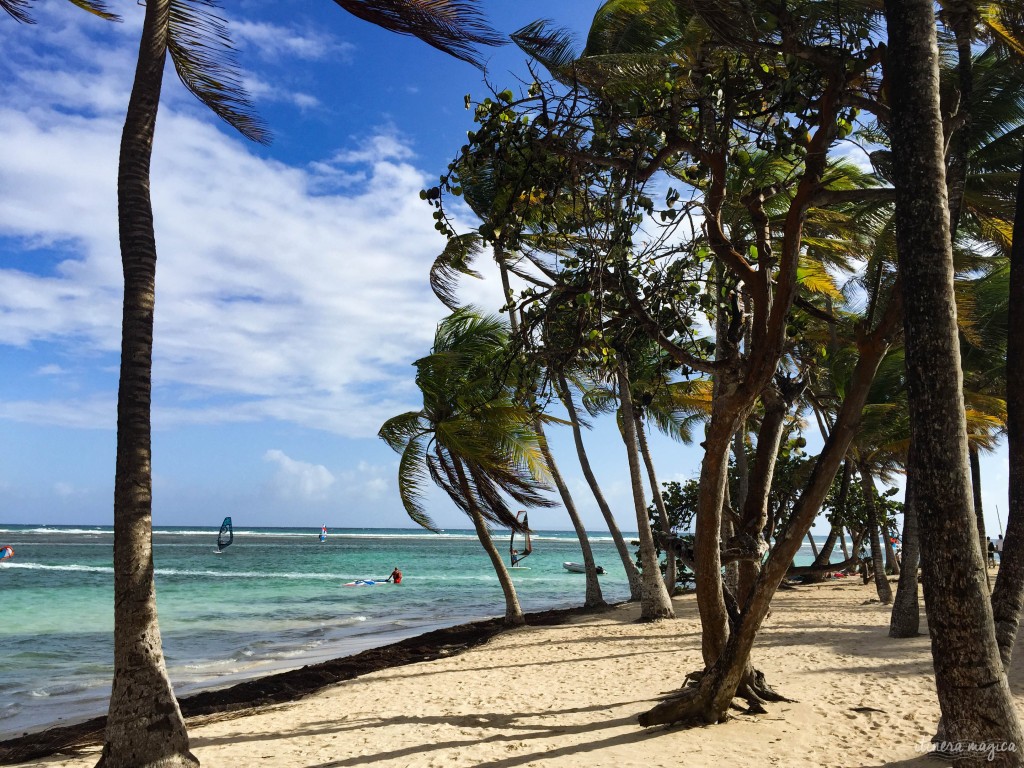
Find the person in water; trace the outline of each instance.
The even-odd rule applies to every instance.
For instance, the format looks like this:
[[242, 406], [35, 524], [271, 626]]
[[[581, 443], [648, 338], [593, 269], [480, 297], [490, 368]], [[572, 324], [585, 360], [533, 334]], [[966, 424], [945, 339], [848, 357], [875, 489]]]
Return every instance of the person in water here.
[[396, 584], [400, 584], [402, 580], [402, 573], [396, 565], [395, 568], [386, 581], [395, 583]]

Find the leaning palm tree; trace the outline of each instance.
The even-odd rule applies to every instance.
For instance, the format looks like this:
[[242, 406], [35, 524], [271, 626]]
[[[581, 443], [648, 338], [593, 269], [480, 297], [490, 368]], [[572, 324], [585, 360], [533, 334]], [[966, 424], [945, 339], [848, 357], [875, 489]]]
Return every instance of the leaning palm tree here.
[[[151, 387], [155, 294], [156, 248], [150, 186], [150, 161], [167, 53], [184, 85], [220, 117], [250, 140], [266, 142], [269, 135], [253, 112], [235, 69], [233, 52], [225, 23], [214, 14], [215, 0], [147, 0], [136, 72], [122, 135], [118, 177], [118, 211], [121, 252], [125, 282], [119, 391], [114, 510], [115, 622], [115, 670], [101, 767], [194, 766], [199, 762], [189, 751], [187, 733], [165, 669], [156, 610], [152, 544]], [[443, 51], [472, 63], [475, 46], [499, 42], [467, 0], [335, 0], [344, 10], [389, 30], [414, 36]], [[25, 7], [25, 0], [4, 0], [6, 10]]]
[[381, 428], [378, 435], [401, 456], [398, 473], [400, 499], [412, 521], [432, 531], [437, 529], [422, 503], [426, 476], [433, 480], [473, 522], [478, 538], [489, 556], [504, 593], [506, 604], [505, 622], [512, 626], [526, 623], [511, 578], [486, 526], [490, 522], [523, 532], [524, 525], [506, 503], [506, 496], [522, 506], [553, 506], [542, 494], [547, 472], [530, 410], [514, 401], [514, 391], [495, 372], [506, 369], [502, 361], [508, 346], [508, 329], [500, 319], [460, 308], [438, 325], [431, 354], [415, 362], [417, 384], [423, 395], [423, 407], [389, 419]]

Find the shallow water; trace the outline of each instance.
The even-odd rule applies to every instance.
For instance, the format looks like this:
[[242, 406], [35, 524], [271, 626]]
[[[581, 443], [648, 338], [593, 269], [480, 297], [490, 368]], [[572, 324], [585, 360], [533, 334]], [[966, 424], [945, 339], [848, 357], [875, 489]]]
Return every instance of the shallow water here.
[[[486, 555], [471, 530], [432, 534], [416, 529], [344, 529], [331, 531], [325, 543], [318, 542], [319, 529], [235, 529], [235, 543], [221, 554], [213, 554], [216, 530], [164, 528], [153, 531], [160, 627], [169, 673], [179, 695], [378, 646], [439, 627], [504, 614], [503, 594]], [[70, 722], [105, 712], [112, 674], [113, 599], [112, 532], [110, 528], [0, 526], [0, 543], [14, 546], [15, 557], [0, 564], [0, 691], [0, 740], [61, 721]], [[564, 571], [562, 561], [582, 559], [578, 542], [571, 532], [542, 532], [534, 536], [534, 553], [527, 562], [531, 568], [512, 570], [524, 611], [579, 605], [583, 601], [584, 576]], [[598, 534], [591, 539], [598, 561], [607, 571], [601, 582], [609, 602], [628, 598], [628, 587], [610, 536]], [[404, 573], [403, 584], [352, 588], [342, 584], [361, 578], [385, 579], [396, 564]], [[496, 535], [500, 551], [508, 540]]]

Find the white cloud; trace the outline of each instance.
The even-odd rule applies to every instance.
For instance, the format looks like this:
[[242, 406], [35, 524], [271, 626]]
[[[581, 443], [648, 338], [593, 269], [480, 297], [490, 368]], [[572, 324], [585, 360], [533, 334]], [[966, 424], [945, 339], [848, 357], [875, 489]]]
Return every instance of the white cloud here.
[[278, 469], [274, 478], [274, 491], [279, 497], [293, 501], [319, 501], [325, 499], [330, 488], [335, 482], [335, 478], [325, 466], [298, 461], [289, 457], [282, 451], [273, 448], [265, 453], [264, 460], [277, 465]]
[[[154, 372], [154, 425], [165, 428], [176, 424], [275, 419], [355, 437], [371, 437], [386, 418], [416, 405], [410, 363], [428, 350], [437, 320], [447, 312], [427, 287], [428, 268], [445, 243], [432, 227], [431, 208], [417, 197], [428, 176], [413, 164], [413, 151], [393, 128], [357, 139], [311, 169], [293, 167], [263, 156], [202, 111], [169, 79], [157, 126], [152, 181], [158, 252]], [[90, 358], [93, 371], [117, 369], [123, 284], [118, 246], [116, 203], [117, 156], [133, 51], [127, 46], [94, 52], [102, 67], [88, 71], [88, 77], [36, 69], [26, 59], [14, 78], [0, 86], [0, 264], [18, 264], [0, 270], [0, 344], [30, 349], [45, 342], [59, 355]], [[76, 365], [65, 379], [81, 400], [45, 401], [10, 375], [0, 395], [0, 417], [35, 423], [114, 428], [115, 378], [105, 374], [101, 385]], [[492, 307], [500, 304], [498, 283], [467, 280], [466, 299]]]
[[318, 31], [304, 31], [263, 22], [255, 22], [240, 20], [232, 20], [228, 31], [241, 50], [250, 51], [267, 60], [277, 60], [285, 58], [292, 58], [313, 61], [321, 60], [330, 56], [333, 60], [350, 61], [355, 49], [354, 45], [339, 40], [328, 34]]

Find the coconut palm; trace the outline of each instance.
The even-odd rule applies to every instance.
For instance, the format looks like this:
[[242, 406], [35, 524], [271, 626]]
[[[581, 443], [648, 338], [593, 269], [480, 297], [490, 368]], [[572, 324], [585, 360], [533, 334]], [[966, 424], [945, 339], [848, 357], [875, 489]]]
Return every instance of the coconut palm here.
[[[226, 24], [214, 14], [215, 0], [147, 0], [138, 60], [121, 142], [118, 177], [118, 218], [125, 286], [119, 390], [114, 512], [115, 544], [115, 671], [101, 764], [105, 768], [188, 765], [199, 763], [189, 751], [187, 732], [166, 673], [156, 611], [151, 528], [152, 498], [150, 417], [156, 260], [157, 256], [150, 188], [150, 162], [165, 65], [168, 52], [181, 81], [194, 95], [242, 135], [257, 142], [268, 141], [268, 133], [253, 112], [236, 72]], [[414, 36], [458, 58], [474, 62], [475, 46], [498, 42], [469, 2], [413, 0], [335, 0], [346, 11], [392, 31]], [[6, 0], [5, 9], [24, 10], [25, 2]]]
[[432, 353], [416, 362], [416, 382], [423, 396], [423, 408], [391, 418], [379, 430], [379, 436], [401, 455], [397, 482], [403, 504], [412, 521], [432, 531], [437, 529], [423, 505], [424, 480], [429, 477], [471, 518], [479, 539], [490, 559], [506, 597], [505, 623], [520, 626], [525, 622], [513, 582], [487, 528], [489, 521], [520, 532], [525, 529], [505, 500], [506, 496], [522, 506], [552, 506], [552, 502], [540, 494], [547, 488], [538, 478], [546, 478], [546, 470], [530, 411], [513, 400], [513, 391], [496, 375], [508, 346], [508, 328], [499, 318], [479, 314], [470, 309], [459, 309], [437, 326]]

